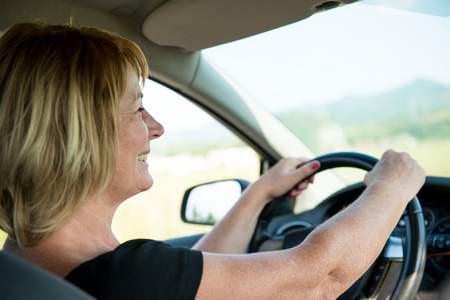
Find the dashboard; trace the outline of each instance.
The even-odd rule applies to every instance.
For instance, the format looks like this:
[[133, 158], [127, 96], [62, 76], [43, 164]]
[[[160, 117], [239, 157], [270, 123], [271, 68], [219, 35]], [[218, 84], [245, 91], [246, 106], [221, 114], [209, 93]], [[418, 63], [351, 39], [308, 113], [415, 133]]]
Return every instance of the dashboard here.
[[[424, 186], [418, 196], [422, 207], [425, 225], [427, 233], [428, 253], [426, 268], [426, 272], [435, 279], [439, 280], [443, 277], [450, 275], [450, 194], [448, 189], [450, 189], [450, 179], [432, 178], [429, 184]], [[404, 216], [399, 222], [393, 233], [394, 236], [404, 237], [406, 233], [405, 222]], [[447, 189], [443, 188], [447, 185]]]

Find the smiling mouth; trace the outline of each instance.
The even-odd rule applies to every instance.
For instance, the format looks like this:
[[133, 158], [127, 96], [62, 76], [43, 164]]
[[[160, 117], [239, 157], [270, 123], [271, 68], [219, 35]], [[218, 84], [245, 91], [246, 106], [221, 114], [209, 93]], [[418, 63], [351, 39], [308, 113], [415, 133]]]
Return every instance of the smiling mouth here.
[[147, 160], [147, 156], [149, 155], [146, 154], [140, 154], [139, 156], [138, 154], [138, 158], [137, 156], [138, 161], [145, 162]]

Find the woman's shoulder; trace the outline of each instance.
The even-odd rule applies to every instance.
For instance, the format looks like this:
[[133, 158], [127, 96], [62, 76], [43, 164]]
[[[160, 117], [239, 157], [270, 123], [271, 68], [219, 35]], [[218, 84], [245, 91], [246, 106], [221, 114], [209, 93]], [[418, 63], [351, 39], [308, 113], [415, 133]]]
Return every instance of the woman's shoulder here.
[[182, 247], [175, 247], [163, 242], [144, 239], [130, 240], [120, 245], [114, 250], [103, 254], [82, 264], [74, 270], [65, 278], [90, 293], [96, 297], [112, 299], [133, 296], [144, 298], [148, 297], [154, 299], [181, 299], [189, 295], [194, 298], [200, 282], [203, 266], [203, 258], [201, 252]]
[[129, 263], [132, 261], [151, 262], [153, 264], [161, 262], [161, 259], [172, 259], [181, 261], [190, 260], [202, 260], [202, 255], [200, 251], [190, 249], [186, 247], [176, 247], [164, 242], [147, 239], [134, 239], [121, 244], [114, 250], [99, 256], [100, 260], [107, 260], [111, 261], [119, 260], [123, 260]]

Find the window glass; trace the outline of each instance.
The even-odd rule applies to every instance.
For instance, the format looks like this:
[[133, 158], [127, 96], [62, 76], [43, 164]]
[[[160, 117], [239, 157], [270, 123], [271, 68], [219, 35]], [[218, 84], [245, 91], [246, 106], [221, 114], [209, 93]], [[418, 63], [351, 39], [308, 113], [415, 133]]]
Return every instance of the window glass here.
[[185, 190], [195, 185], [217, 180], [235, 178], [253, 182], [259, 177], [259, 159], [258, 155], [221, 124], [185, 98], [158, 83], [148, 80], [143, 90], [144, 96], [144, 106], [153, 117], [164, 126], [165, 132], [163, 136], [151, 142], [151, 152], [148, 157], [149, 169], [154, 179], [154, 186], [148, 191], [144, 192], [129, 199], [118, 208], [113, 224], [113, 229], [120, 242], [135, 238], [150, 238], [158, 240], [162, 240], [206, 232], [210, 230], [209, 226], [186, 224], [181, 221], [180, 214], [181, 202]]
[[[448, 1], [393, 1], [371, 0], [359, 2], [316, 14], [300, 22], [255, 36], [205, 50], [203, 54], [226, 72], [275, 115], [317, 155], [342, 151], [356, 151], [379, 157], [389, 148], [410, 153], [426, 170], [428, 175], [449, 176], [450, 166], [446, 149], [450, 147], [450, 63], [450, 5]], [[353, 180], [346, 176], [347, 181]]]

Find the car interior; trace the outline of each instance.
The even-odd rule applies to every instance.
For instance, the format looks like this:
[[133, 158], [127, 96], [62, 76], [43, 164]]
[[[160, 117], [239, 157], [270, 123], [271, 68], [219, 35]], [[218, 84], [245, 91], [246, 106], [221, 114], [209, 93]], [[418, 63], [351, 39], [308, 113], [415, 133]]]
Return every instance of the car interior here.
[[[199, 0], [0, 0], [0, 34], [15, 23], [27, 21], [42, 20], [54, 24], [75, 24], [99, 27], [116, 33], [137, 43], [145, 53], [151, 72], [150, 79], [166, 87], [194, 104], [224, 126], [258, 154], [260, 175], [282, 158], [292, 156], [316, 157], [315, 153], [276, 117], [204, 54], [205, 50], [258, 35], [299, 22], [364, 1], [348, 0], [285, 0], [281, 1], [259, 0], [235, 1]], [[450, 299], [447, 283], [450, 273], [450, 174], [428, 176], [424, 187], [411, 202], [376, 262], [340, 299]], [[248, 253], [286, 249], [300, 243], [312, 230], [355, 200], [364, 190], [364, 183], [343, 184], [330, 169], [345, 167], [369, 171], [378, 160], [371, 155], [343, 151], [317, 156], [322, 165], [319, 171], [330, 185], [339, 187], [337, 191], [324, 197], [318, 192], [320, 203], [309, 210], [296, 211], [296, 200], [280, 197], [267, 206], [260, 215], [257, 227], [248, 248]], [[83, 292], [50, 274], [0, 251], [0, 299], [47, 299], [51, 298], [76, 299], [90, 298]], [[186, 191], [184, 198], [180, 195], [181, 219], [186, 222], [211, 225], [221, 217], [200, 219], [189, 211], [196, 200], [193, 192], [206, 185], [202, 183]], [[425, 11], [428, 6], [443, 7], [443, 18], [450, 19], [450, 8], [443, 1], [415, 0], [416, 5]], [[191, 247], [204, 233], [165, 240], [173, 245]], [[237, 189], [237, 198], [249, 183], [238, 178], [231, 180]], [[383, 7], [389, 1], [367, 0], [368, 4]], [[435, 109], [449, 111], [450, 99], [441, 101], [445, 106]], [[228, 180], [216, 182], [229, 192]], [[439, 153], [447, 153], [443, 147]]]

